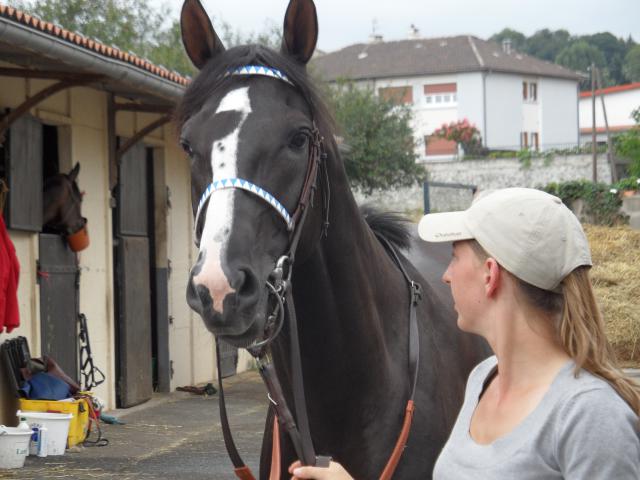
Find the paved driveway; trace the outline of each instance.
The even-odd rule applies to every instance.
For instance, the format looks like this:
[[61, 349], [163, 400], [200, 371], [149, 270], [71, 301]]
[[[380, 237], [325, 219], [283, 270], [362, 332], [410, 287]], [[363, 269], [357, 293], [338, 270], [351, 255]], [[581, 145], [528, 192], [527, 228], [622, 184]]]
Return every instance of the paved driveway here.
[[[128, 424], [124, 425], [103, 425], [104, 436], [110, 440], [107, 447], [76, 447], [69, 450], [62, 456], [40, 458], [29, 456], [24, 468], [17, 470], [0, 470], [0, 478], [27, 480], [62, 479], [148, 480], [173, 479], [199, 480], [204, 479], [235, 479], [232, 465], [227, 455], [222, 436], [218, 414], [218, 396], [205, 397], [179, 392], [168, 394], [158, 394], [146, 404], [130, 409], [112, 412]], [[264, 387], [256, 372], [249, 372], [225, 380], [225, 393], [235, 441], [244, 459], [256, 475], [267, 405]]]

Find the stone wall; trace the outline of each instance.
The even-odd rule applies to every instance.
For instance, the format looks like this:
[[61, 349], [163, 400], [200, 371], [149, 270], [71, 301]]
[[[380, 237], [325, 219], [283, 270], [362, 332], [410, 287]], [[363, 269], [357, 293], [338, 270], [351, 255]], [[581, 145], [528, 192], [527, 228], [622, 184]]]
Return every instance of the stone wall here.
[[[513, 187], [538, 187], [553, 182], [559, 182], [582, 179], [592, 179], [592, 159], [590, 155], [557, 156], [546, 164], [544, 159], [532, 159], [530, 168], [525, 168], [517, 158], [509, 159], [470, 160], [437, 162], [430, 162], [425, 164], [430, 182], [436, 182], [471, 185], [475, 185], [480, 190]], [[417, 184], [411, 187], [377, 192], [367, 196], [361, 192], [355, 191], [356, 200], [360, 203], [370, 203], [386, 210], [405, 212], [410, 211], [422, 210], [424, 205], [423, 185]], [[445, 211], [466, 208], [471, 202], [472, 194], [470, 190], [458, 188], [431, 187], [430, 192], [430, 201], [431, 211]], [[598, 157], [598, 180], [607, 183], [611, 183], [611, 175], [605, 154]]]

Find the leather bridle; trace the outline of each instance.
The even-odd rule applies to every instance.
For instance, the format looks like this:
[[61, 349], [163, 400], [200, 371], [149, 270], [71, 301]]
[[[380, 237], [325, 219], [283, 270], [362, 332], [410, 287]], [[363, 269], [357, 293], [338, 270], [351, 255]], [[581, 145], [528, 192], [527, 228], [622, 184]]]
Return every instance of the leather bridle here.
[[[306, 174], [296, 208], [292, 214], [268, 191], [244, 179], [226, 179], [213, 182], [205, 189], [198, 206], [194, 223], [196, 246], [200, 243], [198, 226], [201, 213], [214, 191], [229, 188], [239, 188], [258, 196], [272, 206], [283, 219], [289, 232], [289, 244], [285, 254], [279, 258], [266, 283], [268, 294], [275, 299], [274, 309], [267, 319], [263, 338], [246, 348], [257, 361], [259, 371], [268, 391], [268, 397], [276, 413], [274, 424], [271, 480], [275, 480], [280, 477], [279, 438], [278, 422], [289, 435], [297, 456], [304, 465], [329, 466], [330, 457], [316, 455], [311, 438], [304, 391], [297, 323], [291, 284], [291, 278], [295, 256], [309, 209], [313, 204], [319, 176], [322, 183], [321, 187], [323, 216], [322, 235], [327, 236], [329, 224], [330, 188], [322, 135], [314, 121], [310, 132], [309, 157]], [[413, 414], [413, 399], [416, 387], [418, 355], [416, 308], [421, 296], [421, 286], [410, 279], [391, 244], [380, 236], [411, 288], [410, 315], [409, 369], [412, 379], [412, 389], [405, 413], [403, 427], [391, 457], [380, 478], [385, 480], [391, 478], [406, 444]], [[285, 316], [288, 320], [290, 342], [292, 389], [296, 415], [294, 419], [285, 399], [280, 383], [268, 353], [269, 347], [283, 327]], [[237, 476], [242, 480], [254, 480], [254, 476], [239, 454], [232, 437], [227, 416], [220, 366], [219, 340], [216, 336], [216, 355], [219, 389], [219, 403], [221, 422], [225, 444]], [[232, 70], [229, 75], [268, 75], [293, 85], [285, 75], [275, 69], [264, 67], [257, 71], [255, 65]]]

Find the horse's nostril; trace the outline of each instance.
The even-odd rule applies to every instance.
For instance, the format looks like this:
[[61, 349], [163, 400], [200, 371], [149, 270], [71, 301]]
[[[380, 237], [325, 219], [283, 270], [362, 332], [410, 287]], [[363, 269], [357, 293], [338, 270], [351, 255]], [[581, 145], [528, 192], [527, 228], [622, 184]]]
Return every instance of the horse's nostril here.
[[242, 297], [247, 296], [251, 296], [257, 289], [257, 281], [255, 277], [250, 270], [240, 270], [239, 282], [237, 292], [238, 295]]

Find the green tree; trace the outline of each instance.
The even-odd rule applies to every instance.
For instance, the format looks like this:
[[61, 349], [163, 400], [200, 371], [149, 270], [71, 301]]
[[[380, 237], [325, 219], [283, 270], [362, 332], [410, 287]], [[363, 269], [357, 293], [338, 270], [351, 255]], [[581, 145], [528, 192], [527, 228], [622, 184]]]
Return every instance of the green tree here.
[[345, 167], [352, 185], [360, 188], [365, 192], [396, 186], [407, 186], [423, 179], [425, 175], [424, 169], [416, 163], [417, 155], [415, 149], [416, 145], [411, 126], [411, 111], [409, 107], [395, 104], [379, 97], [370, 89], [360, 89], [349, 83], [343, 83], [329, 90], [330, 101], [334, 109], [337, 124], [350, 150], [345, 159]]
[[[590, 45], [585, 41], [581, 40], [576, 42], [562, 50], [558, 55], [555, 62], [575, 71], [588, 72], [592, 63], [602, 70], [603, 83], [609, 78], [604, 55], [598, 48]], [[581, 86], [586, 87], [590, 85], [589, 80], [584, 80]]]
[[578, 71], [586, 72], [592, 63], [601, 68], [606, 66], [605, 58], [602, 52], [596, 47], [590, 45], [585, 41], [581, 40], [574, 43], [561, 51], [556, 58], [556, 62], [568, 68]]
[[60, 25], [68, 29], [117, 47], [126, 51], [130, 51], [146, 57], [156, 43], [156, 34], [163, 31], [162, 25], [168, 14], [168, 7], [163, 7], [159, 10], [154, 9], [149, 0], [31, 0], [24, 3], [25, 9], [41, 18]]
[[623, 71], [626, 79], [631, 82], [636, 82], [640, 81], [640, 45], [636, 45], [628, 51], [625, 57]]
[[[179, 19], [173, 19], [168, 26], [166, 19], [170, 18], [169, 7], [165, 4], [158, 9], [154, 7], [150, 0], [13, 0], [12, 5], [41, 18], [125, 51], [129, 51], [185, 75], [193, 75], [195, 71], [182, 45]], [[240, 44], [251, 43], [261, 43], [278, 49], [281, 43], [281, 29], [272, 21], [266, 23], [262, 31], [245, 34], [239, 30], [235, 30], [220, 17], [213, 21], [226, 48]]]
[[633, 176], [640, 177], [640, 107], [633, 110], [631, 116], [635, 122], [635, 126], [630, 130], [620, 135], [615, 138], [615, 150], [617, 154], [625, 158], [629, 159], [631, 163], [628, 168], [628, 173]]
[[521, 52], [525, 52], [526, 47], [527, 37], [522, 33], [509, 28], [505, 28], [498, 33], [491, 36], [490, 40], [495, 42], [501, 45], [504, 40], [511, 40], [512, 48], [516, 50]]
[[547, 28], [536, 32], [526, 40], [526, 53], [541, 59], [553, 62], [559, 53], [571, 43], [571, 37], [568, 31], [564, 30], [551, 31]]
[[599, 49], [604, 56], [607, 69], [610, 81], [606, 86], [624, 83], [623, 65], [627, 48], [624, 40], [617, 38], [609, 32], [604, 32], [580, 37], [580, 40], [584, 40], [590, 45]]
[[186, 54], [182, 42], [180, 24], [179, 20], [174, 20], [170, 28], [157, 33], [155, 41], [148, 54], [148, 58], [154, 63], [163, 66], [187, 76], [193, 76], [197, 71]]

